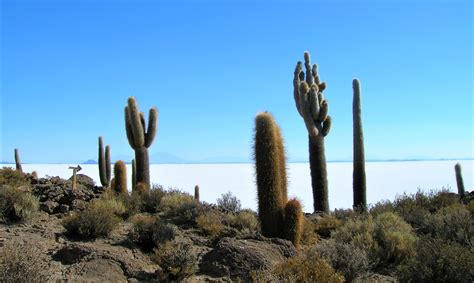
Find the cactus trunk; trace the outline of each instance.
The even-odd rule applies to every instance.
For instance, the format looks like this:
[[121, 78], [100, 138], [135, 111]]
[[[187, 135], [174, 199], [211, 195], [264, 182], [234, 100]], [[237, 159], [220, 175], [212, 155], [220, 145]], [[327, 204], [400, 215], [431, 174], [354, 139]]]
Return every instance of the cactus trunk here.
[[366, 194], [366, 181], [365, 164], [364, 141], [361, 117], [361, 103], [360, 84], [358, 80], [354, 78], [353, 83], [353, 208], [356, 210], [360, 210], [364, 211], [367, 209]]
[[136, 183], [143, 183], [147, 185], [149, 188], [150, 180], [149, 159], [148, 150], [145, 146], [140, 148], [136, 148], [135, 150], [136, 170], [135, 175], [136, 173]]
[[329, 211], [328, 190], [327, 171], [324, 142], [324, 138], [318, 135], [314, 137], [309, 135], [309, 144], [311, 177], [312, 181], [313, 197], [313, 201], [314, 211], [326, 212], [327, 214]]
[[458, 193], [460, 197], [463, 197], [465, 194], [465, 189], [462, 174], [461, 166], [458, 162], [455, 166], [456, 181], [457, 183]]
[[198, 185], [196, 185], [194, 189], [194, 199], [199, 202], [200, 200], [200, 189]]
[[14, 154], [16, 166], [16, 170], [20, 172], [23, 172], [21, 163], [20, 158], [19, 151], [16, 147], [14, 150]]
[[132, 166], [132, 189], [133, 191], [136, 185], [136, 164], [135, 159], [132, 159], [132, 164], [131, 162]]
[[99, 173], [100, 181], [103, 187], [108, 187], [110, 183], [111, 177], [111, 172], [110, 151], [110, 147], [108, 146], [105, 147], [105, 152], [104, 154], [103, 138], [99, 136], [98, 143], [99, 148], [98, 151], [98, 161]]

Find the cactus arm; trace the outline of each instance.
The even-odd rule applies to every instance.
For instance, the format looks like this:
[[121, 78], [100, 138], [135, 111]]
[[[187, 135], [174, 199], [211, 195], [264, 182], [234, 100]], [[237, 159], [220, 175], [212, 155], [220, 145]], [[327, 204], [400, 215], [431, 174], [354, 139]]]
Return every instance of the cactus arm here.
[[135, 141], [133, 134], [132, 127], [130, 121], [130, 112], [128, 106], [126, 106], [125, 109], [125, 123], [127, 138], [130, 145], [133, 149], [136, 148]]
[[319, 116], [320, 107], [317, 92], [318, 94], [318, 90], [316, 85], [314, 84], [311, 88], [310, 92], [309, 96], [310, 94], [309, 100], [310, 98], [310, 104], [311, 116], [313, 120], [317, 121], [317, 120]]
[[331, 116], [328, 115], [326, 118], [327, 119], [323, 122], [322, 133], [323, 137], [326, 137], [329, 132], [331, 128], [331, 125], [332, 121]]
[[98, 154], [98, 159], [99, 175], [101, 184], [105, 187], [109, 184], [107, 183], [106, 168], [106, 164], [105, 159], [103, 142], [103, 138], [100, 136], [98, 139], [98, 147], [99, 145]]
[[144, 131], [140, 116], [140, 113], [138, 109], [136, 101], [134, 97], [130, 97], [128, 100], [128, 104], [130, 123], [134, 139], [134, 144], [135, 144], [137, 148], [143, 147], [145, 142], [144, 137]]
[[320, 111], [318, 119], [320, 122], [324, 122], [326, 120], [328, 113], [328, 104], [326, 100], [324, 98], [321, 104]]
[[108, 185], [110, 184], [111, 176], [111, 162], [110, 147], [108, 144], [105, 148], [105, 169], [107, 184]]
[[156, 135], [157, 131], [157, 127], [158, 113], [157, 109], [155, 107], [151, 108], [149, 112], [148, 123], [148, 129], [145, 135], [145, 147], [149, 147], [152, 143]]
[[299, 114], [302, 116], [302, 113], [300, 103], [300, 99], [299, 90], [300, 80], [299, 76], [302, 71], [302, 66], [301, 62], [297, 62], [297, 65], [294, 72], [293, 87], [294, 85], [294, 98], [296, 106], [297, 109]]
[[304, 58], [306, 71], [306, 83], [310, 86], [314, 83], [314, 79], [313, 74], [311, 69], [310, 56], [309, 52], [305, 52], [304, 54]]

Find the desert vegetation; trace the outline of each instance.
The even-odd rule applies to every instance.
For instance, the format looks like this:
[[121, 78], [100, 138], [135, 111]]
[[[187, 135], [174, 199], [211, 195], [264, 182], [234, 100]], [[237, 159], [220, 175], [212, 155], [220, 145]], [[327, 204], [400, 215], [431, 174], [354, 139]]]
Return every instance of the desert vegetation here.
[[[394, 200], [368, 204], [366, 198], [367, 194], [361, 108], [360, 80], [353, 79], [353, 146], [354, 150], [353, 195], [353, 209], [330, 211], [325, 152], [325, 138], [331, 129], [332, 119], [328, 114], [328, 102], [323, 94], [327, 84], [320, 81], [317, 65], [311, 65], [310, 52], [304, 52], [304, 64], [298, 61], [294, 74], [294, 97], [297, 109], [307, 127], [314, 213], [304, 214], [298, 196], [288, 196], [285, 147], [282, 131], [271, 112], [263, 112], [256, 115], [253, 149], [255, 163], [258, 211], [243, 209], [239, 200], [230, 192], [222, 194], [215, 204], [200, 200], [200, 186], [195, 186], [193, 195], [176, 188], [167, 188], [151, 183], [148, 150], [156, 136], [158, 109], [150, 108], [147, 125], [135, 98], [130, 97], [125, 108], [125, 130], [127, 139], [135, 154], [132, 164], [132, 179], [129, 191], [125, 161], [116, 161], [112, 169], [109, 144], [104, 149], [103, 138], [99, 136], [98, 151], [100, 186], [87, 176], [74, 172], [74, 180], [63, 180], [57, 177], [42, 178], [22, 171], [18, 149], [14, 150], [16, 169], [4, 168], [0, 170], [0, 210], [1, 214], [0, 239], [0, 282], [78, 280], [130, 281], [237, 280], [262, 282], [473, 282], [474, 275], [474, 194], [464, 189], [460, 164], [455, 165], [458, 194], [443, 190], [400, 195]], [[42, 264], [46, 259], [48, 266]]]

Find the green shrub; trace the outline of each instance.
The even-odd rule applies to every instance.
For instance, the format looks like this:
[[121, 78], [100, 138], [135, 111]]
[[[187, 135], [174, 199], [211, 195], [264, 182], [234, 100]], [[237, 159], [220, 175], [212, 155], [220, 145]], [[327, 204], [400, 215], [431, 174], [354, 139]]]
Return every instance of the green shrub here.
[[116, 199], [111, 199], [101, 198], [90, 202], [87, 208], [83, 211], [71, 215], [65, 218], [62, 223], [63, 227], [66, 229], [66, 233], [72, 236], [75, 236], [87, 238], [106, 237], [116, 226], [121, 220], [120, 216], [125, 213], [125, 205]]
[[466, 209], [470, 212], [472, 218], [473, 216], [474, 218], [474, 200], [472, 200], [466, 205]]
[[131, 241], [135, 243], [139, 246], [145, 251], [151, 251], [155, 248], [166, 242], [174, 239], [176, 234], [177, 229], [173, 225], [164, 223], [159, 220], [156, 216], [142, 215], [138, 215], [132, 220], [133, 226], [128, 236]]
[[265, 272], [256, 272], [252, 274], [253, 282], [328, 282], [344, 282], [343, 276], [335, 271], [331, 266], [314, 251], [307, 251], [300, 255], [293, 257], [282, 263], [276, 265], [276, 266]]
[[377, 216], [375, 220], [375, 233], [374, 235], [381, 248], [379, 251], [379, 258], [386, 263], [395, 263], [397, 264], [409, 257], [413, 255], [415, 242], [416, 242], [416, 237], [412, 230], [412, 227], [399, 216], [396, 213], [386, 212]]
[[35, 245], [28, 245], [18, 242], [8, 242], [0, 250], [0, 282], [18, 283], [29, 282], [47, 282], [49, 279], [45, 271], [47, 263], [40, 259], [41, 253]]
[[216, 237], [221, 233], [225, 226], [224, 226], [220, 217], [218, 213], [212, 211], [208, 211], [200, 215], [196, 218], [196, 223], [199, 229], [201, 229], [203, 232], [212, 237]]
[[397, 275], [402, 282], [474, 282], [474, 246], [463, 246], [459, 243], [433, 238], [429, 236], [424, 236], [418, 240], [414, 249], [416, 253], [415, 257], [410, 258], [397, 268]]
[[330, 236], [332, 231], [333, 231], [342, 226], [343, 222], [335, 217], [336, 216], [327, 216], [312, 222], [313, 223], [314, 231], [319, 235], [325, 238], [331, 237]]
[[177, 237], [174, 240], [168, 241], [160, 245], [154, 252], [151, 259], [162, 267], [168, 278], [160, 278], [164, 281], [173, 280], [180, 280], [194, 273], [196, 269], [198, 259], [196, 255], [192, 250], [193, 243], [185, 238]]
[[240, 231], [244, 231], [250, 233], [251, 233], [255, 232], [258, 228], [259, 223], [258, 220], [256, 213], [252, 211], [248, 210], [241, 210], [240, 212], [236, 213], [227, 213], [224, 218], [224, 222], [225, 224], [237, 229]]
[[142, 194], [143, 201], [143, 205], [142, 212], [154, 213], [158, 211], [161, 200], [163, 197], [165, 193], [162, 186], [160, 185], [153, 184], [153, 185], [148, 194]]
[[467, 245], [474, 244], [474, 221], [468, 209], [464, 206], [459, 204], [448, 207], [444, 207], [426, 219], [425, 226], [425, 230], [434, 237], [438, 237], [445, 240], [452, 240]]
[[166, 217], [171, 217], [173, 222], [177, 224], [186, 224], [195, 225], [196, 218], [202, 213], [203, 209], [201, 204], [197, 201], [190, 195], [186, 193], [177, 190], [173, 190], [165, 193], [160, 202], [159, 209], [162, 213], [163, 211]]
[[345, 279], [350, 282], [357, 277], [368, 273], [372, 265], [366, 250], [357, 247], [352, 243], [345, 243], [337, 242], [332, 239], [319, 242], [316, 246], [315, 251], [333, 267], [337, 271], [344, 275]]
[[221, 197], [217, 199], [217, 203], [218, 207], [224, 210], [232, 212], [237, 212], [241, 210], [241, 203], [239, 199], [230, 192], [221, 195]]
[[0, 186], [7, 185], [16, 188], [21, 186], [25, 186], [29, 187], [30, 185], [26, 174], [8, 167], [3, 167], [0, 171]]
[[1, 185], [0, 188], [0, 215], [3, 220], [7, 222], [12, 222], [23, 221], [31, 218], [38, 210], [39, 204], [38, 199], [29, 192], [21, 189], [5, 185]]

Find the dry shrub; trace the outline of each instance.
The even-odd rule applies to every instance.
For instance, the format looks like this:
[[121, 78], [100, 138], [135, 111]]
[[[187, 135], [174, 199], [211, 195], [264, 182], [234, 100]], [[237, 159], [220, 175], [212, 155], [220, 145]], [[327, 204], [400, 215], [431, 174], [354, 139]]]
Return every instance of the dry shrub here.
[[315, 224], [313, 226], [316, 233], [322, 237], [326, 238], [330, 237], [332, 231], [333, 231], [342, 226], [343, 222], [335, 217], [336, 216], [327, 216], [312, 222]]
[[337, 271], [343, 274], [346, 280], [350, 282], [357, 277], [368, 273], [372, 265], [366, 250], [357, 247], [352, 243], [345, 243], [337, 242], [332, 239], [320, 241], [317, 245], [315, 251], [332, 266]]
[[313, 222], [309, 221], [307, 218], [303, 218], [303, 225], [301, 238], [300, 245], [305, 246], [312, 246], [318, 242], [319, 238], [318, 234], [315, 232], [315, 228]]
[[7, 222], [14, 222], [23, 221], [31, 218], [38, 210], [39, 204], [38, 199], [34, 196], [28, 191], [13, 187], [5, 185], [0, 186], [0, 218]]
[[323, 259], [315, 252], [310, 250], [305, 252], [282, 263], [278, 264], [273, 268], [264, 272], [256, 272], [252, 274], [252, 282], [322, 282], [320, 283], [344, 282], [344, 277], [338, 273]]
[[212, 237], [216, 237], [221, 233], [225, 226], [223, 224], [218, 213], [212, 211], [208, 211], [200, 215], [196, 218], [196, 223], [199, 229], [201, 229], [203, 232]]
[[121, 221], [121, 217], [126, 211], [124, 204], [115, 198], [112, 199], [102, 198], [90, 202], [87, 208], [83, 211], [70, 215], [63, 220], [62, 224], [68, 235], [87, 238], [106, 237], [116, 226]]
[[177, 229], [171, 224], [160, 222], [159, 218], [155, 216], [145, 215], [138, 215], [132, 219], [133, 226], [128, 236], [131, 241], [135, 243], [139, 246], [145, 251], [151, 251], [163, 243], [174, 239], [176, 234]]
[[425, 231], [434, 237], [438, 237], [445, 240], [452, 240], [467, 245], [474, 244], [474, 222], [470, 212], [462, 205], [459, 204], [448, 207], [444, 207], [429, 217], [425, 221]]
[[251, 233], [257, 231], [259, 223], [257, 218], [256, 213], [250, 210], [241, 210], [240, 212], [233, 214], [235, 213], [227, 213], [224, 218], [224, 222], [225, 224], [244, 232]]
[[172, 221], [177, 224], [189, 224], [194, 225], [198, 215], [201, 214], [203, 209], [200, 203], [194, 199], [194, 197], [186, 193], [176, 190], [170, 190], [172, 191], [165, 192], [165, 195], [161, 199], [159, 207], [159, 211], [163, 212], [168, 217], [173, 217]]
[[30, 184], [25, 173], [20, 172], [8, 167], [3, 167], [0, 171], [0, 186], [5, 185], [7, 185], [16, 188], [21, 186], [25, 186], [30, 187]]
[[414, 249], [416, 252], [416, 256], [410, 258], [397, 268], [397, 274], [401, 282], [474, 282], [474, 247], [470, 246], [464, 246], [458, 243], [430, 237], [431, 236], [424, 236], [418, 240]]
[[46, 262], [39, 259], [41, 253], [34, 245], [26, 245], [19, 242], [9, 242], [0, 249], [0, 282], [10, 282], [14, 283], [33, 282], [46, 282], [48, 279], [47, 275], [45, 271], [46, 266]]
[[221, 195], [221, 197], [217, 199], [217, 204], [219, 208], [230, 212], [234, 212], [235, 213], [240, 211], [241, 209], [241, 203], [239, 199], [230, 192]]
[[153, 255], [151, 256], [152, 260], [162, 267], [167, 276], [164, 278], [160, 278], [164, 281], [173, 280], [180, 280], [195, 272], [197, 264], [197, 255], [192, 250], [192, 242], [185, 238], [177, 237], [175, 239], [165, 242], [155, 249]]

